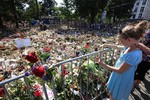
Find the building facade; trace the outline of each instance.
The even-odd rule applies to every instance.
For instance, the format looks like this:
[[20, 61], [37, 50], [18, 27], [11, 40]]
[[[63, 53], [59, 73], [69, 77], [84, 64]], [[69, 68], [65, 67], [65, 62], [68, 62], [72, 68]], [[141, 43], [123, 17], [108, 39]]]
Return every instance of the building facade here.
[[135, 2], [132, 12], [133, 10], [133, 17], [132, 15], [131, 19], [145, 19], [150, 20], [150, 0], [138, 0]]

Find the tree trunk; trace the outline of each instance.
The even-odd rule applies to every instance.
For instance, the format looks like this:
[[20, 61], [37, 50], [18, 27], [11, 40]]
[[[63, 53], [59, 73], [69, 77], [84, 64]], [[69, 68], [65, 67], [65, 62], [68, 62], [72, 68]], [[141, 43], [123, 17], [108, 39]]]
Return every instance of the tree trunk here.
[[11, 0], [13, 13], [15, 20], [16, 28], [19, 28], [18, 21], [17, 13], [15, 4], [15, 0]]
[[36, 2], [36, 4], [37, 14], [36, 18], [39, 19], [39, 13], [38, 2], [39, 1], [35, 0]]
[[90, 22], [92, 25], [95, 21], [94, 22], [95, 17], [93, 16], [91, 16], [90, 20], [91, 18]]
[[3, 22], [1, 16], [0, 18], [0, 28], [4, 27], [3, 26]]
[[69, 26], [69, 20], [70, 18], [68, 16], [67, 21], [67, 29], [71, 28]]
[[93, 11], [91, 11], [90, 16], [90, 22], [91, 24], [95, 23], [95, 12]]
[[114, 13], [113, 18], [113, 23], [115, 23], [116, 19], [116, 15]]

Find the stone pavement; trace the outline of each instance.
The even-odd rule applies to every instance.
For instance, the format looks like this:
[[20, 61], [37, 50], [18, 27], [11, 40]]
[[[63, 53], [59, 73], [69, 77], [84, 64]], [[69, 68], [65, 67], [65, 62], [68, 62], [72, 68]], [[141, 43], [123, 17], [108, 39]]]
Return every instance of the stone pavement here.
[[149, 70], [146, 75], [145, 77], [145, 81], [144, 79], [139, 85], [139, 88], [135, 88], [134, 92], [133, 90], [132, 93], [130, 95], [129, 100], [150, 100], [150, 70]]

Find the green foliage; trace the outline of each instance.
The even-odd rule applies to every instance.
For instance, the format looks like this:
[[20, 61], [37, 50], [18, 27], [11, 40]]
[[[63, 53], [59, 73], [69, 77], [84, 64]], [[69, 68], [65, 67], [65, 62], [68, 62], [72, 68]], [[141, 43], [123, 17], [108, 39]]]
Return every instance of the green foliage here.
[[2, 19], [0, 19], [1, 21], [0, 26], [4, 25], [3, 24], [3, 21], [10, 21], [14, 23], [15, 22], [16, 23], [16, 27], [18, 27], [18, 22], [22, 20], [25, 20], [25, 16], [24, 18], [25, 12], [25, 8], [24, 10], [25, 4], [24, 6], [25, 0], [1, 0], [0, 7], [0, 15]]
[[[28, 20], [31, 21], [32, 19], [36, 19], [37, 16], [37, 11], [39, 11], [39, 8], [40, 8], [40, 4], [37, 5], [36, 3], [36, 0], [28, 0], [26, 3], [30, 7], [26, 8], [25, 12], [26, 12], [26, 16]], [[37, 8], [37, 7], [39, 7]], [[38, 13], [39, 13], [39, 12]]]
[[[63, 0], [62, 6], [61, 7], [57, 7], [55, 6], [56, 4], [55, 0], [43, 0], [42, 2], [38, 2], [38, 0], [1, 0], [0, 7], [0, 27], [2, 26], [4, 21], [10, 21], [17, 24], [15, 25], [18, 26], [18, 23], [24, 21], [29, 21], [34, 20], [38, 18], [40, 18], [40, 16], [50, 16], [48, 15], [55, 16], [59, 16], [63, 19], [67, 20], [68, 21], [72, 19], [77, 19], [81, 20], [82, 19], [87, 22], [92, 23], [100, 21], [101, 14], [105, 9], [107, 12], [107, 16], [108, 20], [110, 20], [112, 16], [115, 22], [115, 20], [120, 20], [128, 18], [132, 15], [132, 9], [135, 2], [135, 0]], [[28, 5], [28, 6], [26, 9], [25, 6]]]
[[[31, 99], [28, 93], [26, 93], [28, 92], [23, 90], [24, 86], [24, 85], [23, 81], [19, 80], [18, 80], [16, 81], [15, 81], [9, 84], [11, 85], [8, 85], [12, 87], [8, 89], [10, 90], [9, 91], [11, 96], [13, 100], [26, 100]], [[8, 100], [7, 97], [4, 97], [3, 100]]]
[[109, 1], [106, 7], [107, 13], [107, 17], [110, 18], [113, 16], [114, 20], [113, 18], [114, 22], [116, 19], [122, 20], [121, 19], [129, 18], [132, 14], [132, 9], [134, 4], [136, 0], [109, 0]]
[[46, 70], [46, 75], [47, 79], [51, 81], [53, 76], [55, 73], [55, 69], [49, 68]]
[[95, 65], [94, 62], [95, 61], [89, 60], [85, 61], [83, 64], [83, 68], [84, 66], [87, 70], [89, 67], [89, 70], [93, 72], [97, 72], [99, 70], [97, 70]]
[[[80, 96], [86, 96], [86, 94], [87, 92], [90, 98], [91, 96], [91, 95], [95, 97], [96, 96], [107, 88], [105, 86], [107, 80], [110, 73], [111, 72], [109, 72], [105, 70], [100, 66], [92, 60], [91, 61], [92, 57], [88, 60], [84, 60], [80, 67], [76, 67], [78, 66], [74, 64], [75, 66], [73, 70], [70, 65], [67, 65], [65, 66], [68, 73], [64, 76], [62, 76], [62, 74], [55, 69], [59, 66], [56, 66], [53, 68], [48, 68], [46, 72], [47, 72], [47, 75], [46, 75], [48, 79], [49, 80], [45, 81], [48, 86], [52, 89], [53, 87], [52, 80], [52, 76], [54, 80], [54, 88], [56, 89], [57, 95], [57, 100], [61, 100], [64, 99], [68, 100], [72, 100], [73, 97], [78, 100], [82, 97]], [[23, 88], [25, 85], [25, 84], [22, 80], [18, 80], [9, 84], [9, 91], [11, 91], [10, 94], [14, 100], [26, 100], [31, 99], [28, 93], [27, 94], [27, 90], [24, 91]], [[27, 78], [27, 82], [28, 82], [30, 86], [30, 90], [32, 94], [32, 96], [34, 91], [33, 88], [33, 84], [37, 83], [40, 84], [42, 83], [42, 79], [37, 77], [33, 75], [32, 75]], [[102, 99], [104, 95], [106, 97], [108, 93], [108, 91], [106, 91], [105, 94], [101, 95], [98, 99]], [[33, 95], [34, 98], [34, 100], [40, 100], [43, 98], [39, 97], [35, 97]], [[107, 61], [107, 63], [111, 64], [112, 61], [106, 57]], [[79, 94], [77, 95], [73, 94], [73, 90], [77, 92]], [[2, 99], [7, 100], [7, 96]], [[111, 54], [112, 54], [112, 52], [108, 52]], [[87, 89], [87, 85], [88, 87], [88, 92]]]
[[40, 59], [43, 63], [47, 61], [46, 60], [50, 57], [50, 53], [46, 52], [44, 53], [40, 52], [37, 52], [38, 55]]
[[72, 13], [68, 8], [64, 7], [59, 7], [60, 15], [62, 18], [63, 19], [68, 19], [68, 20], [72, 18]]
[[89, 53], [90, 51], [90, 50], [84, 47], [83, 48], [82, 47], [80, 51], [84, 53], [85, 54]]
[[75, 3], [76, 7], [76, 11], [79, 15], [80, 17], [85, 19], [89, 18], [89, 22], [92, 23], [96, 22], [95, 21], [95, 17], [96, 17], [98, 13], [103, 11], [107, 2], [107, 0], [76, 0]]
[[77, 39], [73, 37], [65, 37], [65, 40], [68, 42], [72, 42], [77, 41]]
[[54, 0], [43, 0], [45, 1], [41, 4], [40, 15], [41, 16], [46, 16], [53, 15], [54, 11], [53, 13], [53, 8], [55, 4]]

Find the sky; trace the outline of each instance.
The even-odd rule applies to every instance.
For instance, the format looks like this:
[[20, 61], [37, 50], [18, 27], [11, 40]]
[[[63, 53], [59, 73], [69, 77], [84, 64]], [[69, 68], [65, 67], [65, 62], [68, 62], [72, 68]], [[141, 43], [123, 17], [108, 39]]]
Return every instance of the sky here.
[[[62, 1], [64, 0], [54, 0], [59, 4], [56, 6], [60, 6], [60, 3], [64, 2]], [[39, 0], [37, 1], [41, 1], [43, 0]]]
[[[59, 8], [60, 4], [61, 2], [62, 4], [63, 0], [54, 0], [59, 4], [57, 5]], [[30, 6], [26, 4], [25, 7], [25, 9], [29, 7]], [[39, 2], [43, 0], [38, 0]]]
[[59, 7], [61, 5], [59, 4], [63, 2], [63, 0], [55, 0], [58, 4]]

